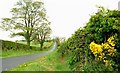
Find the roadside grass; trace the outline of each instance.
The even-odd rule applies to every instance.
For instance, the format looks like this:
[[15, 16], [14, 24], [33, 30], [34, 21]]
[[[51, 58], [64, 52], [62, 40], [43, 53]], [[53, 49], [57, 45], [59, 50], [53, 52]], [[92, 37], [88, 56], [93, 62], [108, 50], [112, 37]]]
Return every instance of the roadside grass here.
[[60, 57], [58, 53], [57, 54], [57, 50], [53, 51], [55, 52], [51, 52], [51, 53], [41, 57], [33, 61], [25, 63], [17, 67], [10, 70], [11, 71], [70, 71], [69, 65], [67, 60], [69, 59], [67, 57], [61, 58]]
[[[20, 49], [20, 50], [13, 50], [12, 48], [11, 50], [0, 51], [1, 54], [0, 54], [0, 58], [8, 58], [8, 57], [13, 57], [13, 56], [22, 56], [22, 55], [36, 54], [41, 52], [44, 52], [47, 51], [51, 49], [51, 47], [53, 46], [53, 42], [45, 42], [43, 46], [43, 49], [40, 49], [39, 47], [34, 45], [36, 47], [38, 47], [38, 48], [35, 49], [23, 50], [23, 49]], [[32, 46], [33, 46], [33, 45]], [[48, 46], [47, 45], [48, 45]]]
[[36, 50], [38, 51], [34, 50], [11, 50], [13, 49], [10, 50], [2, 51], [2, 55], [1, 53], [0, 58], [4, 58], [16, 56], [19, 56], [31, 54], [40, 53], [41, 51]]

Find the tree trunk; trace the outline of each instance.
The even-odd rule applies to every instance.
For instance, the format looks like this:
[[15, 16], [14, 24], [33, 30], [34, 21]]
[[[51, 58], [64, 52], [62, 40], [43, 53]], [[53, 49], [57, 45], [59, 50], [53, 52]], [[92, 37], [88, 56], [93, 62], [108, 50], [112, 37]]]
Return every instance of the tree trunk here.
[[30, 48], [30, 39], [28, 31], [26, 34], [26, 39], [29, 50]]
[[43, 40], [41, 43], [41, 50], [43, 46]]
[[29, 50], [30, 48], [30, 39], [27, 39], [27, 43]]
[[44, 48], [43, 47], [44, 40], [43, 42], [43, 39], [40, 43], [40, 49]]

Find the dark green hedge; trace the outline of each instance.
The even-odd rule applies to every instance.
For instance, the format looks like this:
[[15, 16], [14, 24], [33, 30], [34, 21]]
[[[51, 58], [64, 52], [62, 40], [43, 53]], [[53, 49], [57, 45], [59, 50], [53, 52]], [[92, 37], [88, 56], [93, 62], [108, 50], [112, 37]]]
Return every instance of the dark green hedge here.
[[[82, 66], [87, 70], [90, 70], [87, 68], [90, 68], [91, 71], [91, 69], [90, 65], [91, 66], [93, 64], [88, 64], [88, 65], [85, 63], [91, 63], [89, 62], [95, 59], [95, 58], [93, 54], [92, 53], [89, 48], [89, 44], [93, 41], [98, 44], [105, 43], [109, 37], [116, 35], [115, 42], [116, 45], [115, 48], [117, 51], [117, 53], [115, 57], [111, 59], [113, 60], [115, 64], [113, 66], [114, 70], [116, 70], [120, 71], [120, 11], [116, 10], [108, 10], [107, 8], [107, 10], [102, 7], [99, 7], [99, 8], [98, 12], [91, 16], [90, 20], [89, 21], [86, 25], [85, 27], [79, 29], [69, 38], [68, 39], [66, 42], [68, 43], [66, 44], [60, 44], [60, 47], [58, 51], [61, 53], [63, 53], [67, 51], [71, 52], [68, 54], [72, 54], [73, 55], [69, 57], [71, 57], [69, 63], [70, 67], [74, 69], [78, 69], [76, 68], [79, 67], [79, 70], [81, 65], [77, 64], [80, 62], [83, 62], [81, 63], [86, 65]], [[94, 67], [96, 67], [95, 65], [92, 69], [94, 69]], [[87, 67], [85, 66], [89, 66], [89, 67]]]
[[34, 47], [34, 49], [38, 47], [30, 46], [30, 49], [28, 45], [14, 42], [11, 41], [1, 40], [0, 41], [2, 41], [2, 50], [11, 50], [9, 49], [18, 50], [23, 49], [24, 50], [33, 49]]

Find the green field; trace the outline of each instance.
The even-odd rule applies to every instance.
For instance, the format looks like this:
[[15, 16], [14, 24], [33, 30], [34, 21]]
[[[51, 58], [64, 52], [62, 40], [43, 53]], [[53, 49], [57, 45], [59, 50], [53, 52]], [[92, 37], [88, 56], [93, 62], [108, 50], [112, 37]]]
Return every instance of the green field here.
[[[47, 51], [50, 50], [53, 44], [53, 42], [45, 42], [43, 46], [43, 49], [39, 48], [39, 46], [39, 44], [35, 45], [35, 44], [30, 45], [33, 46], [38, 47], [38, 48], [33, 49], [29, 49], [25, 50], [24, 49], [16, 50], [11, 49], [9, 50], [0, 51], [0, 53], [3, 53], [1, 54], [0, 54], [0, 58], [4, 58], [16, 56], [28, 55], [29, 54], [34, 54]], [[24, 43], [25, 45], [25, 42], [21, 42], [19, 43]]]
[[[40, 47], [40, 44], [37, 43], [37, 44], [33, 42], [31, 42], [31, 46], [38, 47]], [[47, 47], [46, 46], [51, 44], [51, 42], [44, 42], [44, 43], [43, 47]], [[16, 43], [26, 44], [27, 46], [27, 42], [24, 42], [20, 41]]]

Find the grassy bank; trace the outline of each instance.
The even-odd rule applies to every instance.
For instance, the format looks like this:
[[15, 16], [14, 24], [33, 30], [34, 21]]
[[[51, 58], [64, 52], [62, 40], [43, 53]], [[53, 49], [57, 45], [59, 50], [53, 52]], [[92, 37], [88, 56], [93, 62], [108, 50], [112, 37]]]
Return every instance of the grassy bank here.
[[29, 54], [34, 54], [47, 51], [50, 50], [53, 44], [53, 42], [45, 42], [43, 48], [44, 49], [41, 49], [37, 46], [40, 44], [36, 45], [32, 44], [32, 46], [36, 46], [38, 48], [32, 49], [28, 49], [26, 50], [22, 49], [16, 50], [13, 49], [0, 51], [0, 53], [3, 53], [1, 54], [0, 54], [0, 58], [4, 58], [16, 56], [28, 55]]
[[16, 56], [20, 56], [25, 55], [38, 53], [42, 52], [43, 51], [35, 50], [9, 50], [5, 51], [0, 51], [0, 53], [2, 53], [0, 56], [0, 58], [4, 58]]
[[9, 71], [70, 71], [68, 63], [67, 59], [68, 61], [67, 57], [63, 58], [60, 58], [58, 53], [56, 52], [58, 51], [55, 51], [47, 55], [41, 57], [35, 60], [21, 65]]

